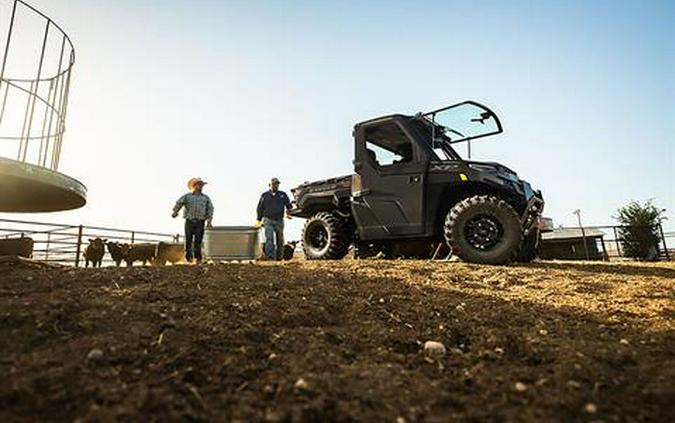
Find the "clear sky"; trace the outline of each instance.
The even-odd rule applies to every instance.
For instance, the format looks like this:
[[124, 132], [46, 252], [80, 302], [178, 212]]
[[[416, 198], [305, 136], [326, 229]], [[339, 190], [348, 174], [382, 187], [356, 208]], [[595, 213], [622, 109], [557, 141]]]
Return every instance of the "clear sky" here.
[[[350, 1], [68, 0], [35, 0], [31, 3], [55, 19], [71, 37], [77, 51], [61, 170], [87, 184], [90, 203], [82, 210], [45, 215], [0, 215], [4, 216], [180, 233], [182, 223], [169, 217], [173, 202], [185, 191], [188, 178], [198, 175], [210, 182], [206, 191], [216, 203], [216, 225], [253, 224], [257, 200], [271, 176], [279, 177], [285, 190], [305, 181], [351, 173], [353, 123], [389, 113], [416, 113], [471, 98], [489, 105], [501, 118], [505, 133], [473, 144], [473, 159], [499, 161], [542, 190], [547, 201], [546, 212], [557, 224], [576, 225], [575, 209], [581, 209], [584, 224], [611, 224], [617, 208], [633, 199], [643, 201], [654, 197], [656, 205], [668, 209], [669, 227], [675, 227], [675, 1]], [[301, 220], [289, 225], [288, 238], [299, 239]]]

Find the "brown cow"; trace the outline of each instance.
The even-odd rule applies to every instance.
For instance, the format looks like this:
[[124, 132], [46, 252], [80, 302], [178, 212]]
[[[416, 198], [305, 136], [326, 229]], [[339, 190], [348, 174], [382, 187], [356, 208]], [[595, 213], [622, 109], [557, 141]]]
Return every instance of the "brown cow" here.
[[145, 264], [154, 262], [156, 245], [149, 243], [145, 243], [141, 244], [122, 244], [121, 247], [123, 260], [126, 262], [127, 266], [133, 266], [134, 261], [142, 261], [144, 266]]
[[90, 262], [92, 263], [92, 267], [101, 267], [102, 259], [105, 253], [105, 244], [107, 240], [96, 237], [95, 239], [89, 239], [89, 245], [85, 249], [84, 253], [85, 263], [85, 267], [88, 267]]
[[172, 264], [186, 263], [184, 245], [180, 243], [172, 243], [158, 242], [155, 253], [155, 260], [154, 264], [158, 266], [164, 266], [168, 262]]
[[27, 258], [31, 258], [33, 252], [34, 242], [32, 238], [23, 236], [19, 238], [0, 239], [0, 256], [6, 255], [11, 256], [18, 256]]
[[117, 267], [119, 267], [123, 259], [122, 249], [122, 245], [118, 242], [108, 242], [107, 245], [108, 251], [110, 254]]

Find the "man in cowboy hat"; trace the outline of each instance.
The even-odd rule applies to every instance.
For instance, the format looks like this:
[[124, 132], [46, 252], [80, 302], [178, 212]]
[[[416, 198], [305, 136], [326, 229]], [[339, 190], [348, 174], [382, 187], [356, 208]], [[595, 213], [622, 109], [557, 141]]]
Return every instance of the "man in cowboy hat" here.
[[188, 187], [190, 192], [179, 198], [173, 209], [172, 217], [176, 218], [181, 208], [184, 208], [185, 228], [185, 240], [186, 260], [191, 263], [194, 258], [197, 263], [201, 263], [202, 259], [201, 247], [204, 233], [205, 222], [211, 227], [214, 209], [213, 205], [209, 197], [202, 193], [203, 188], [206, 183], [200, 178], [193, 178], [188, 181]]
[[276, 178], [272, 178], [269, 185], [270, 189], [262, 194], [257, 207], [257, 219], [256, 226], [265, 228], [265, 255], [268, 260], [279, 260], [283, 257], [284, 237], [284, 212], [292, 208], [289, 198], [285, 192], [279, 190], [280, 181]]

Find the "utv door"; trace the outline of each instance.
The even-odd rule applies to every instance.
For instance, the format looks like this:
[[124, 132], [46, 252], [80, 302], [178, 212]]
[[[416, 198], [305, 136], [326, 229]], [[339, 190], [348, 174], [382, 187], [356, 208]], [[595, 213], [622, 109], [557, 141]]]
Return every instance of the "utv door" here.
[[355, 174], [352, 186], [352, 211], [357, 224], [359, 237], [363, 241], [380, 240], [421, 235], [424, 231], [424, 210], [425, 184], [427, 164], [419, 159], [419, 152], [415, 144], [403, 127], [394, 117], [357, 127], [355, 132], [356, 146]]

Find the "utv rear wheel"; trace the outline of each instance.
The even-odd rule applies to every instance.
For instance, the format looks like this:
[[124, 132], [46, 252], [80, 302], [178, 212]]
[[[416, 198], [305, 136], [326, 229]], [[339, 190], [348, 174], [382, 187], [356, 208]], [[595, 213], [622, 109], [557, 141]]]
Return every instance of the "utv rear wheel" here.
[[540, 242], [541, 244], [541, 235], [539, 229], [533, 229], [525, 238], [522, 243], [520, 250], [516, 259], [516, 261], [521, 262], [530, 262], [538, 257]]
[[320, 212], [311, 217], [304, 226], [302, 238], [305, 257], [310, 260], [320, 260], [341, 259], [347, 254], [350, 242], [341, 220], [332, 214], [327, 212]]
[[445, 238], [453, 253], [466, 262], [486, 264], [504, 264], [513, 260], [518, 253], [522, 240], [522, 233], [519, 217], [513, 208], [506, 202], [496, 197], [483, 195], [470, 197], [456, 204], [448, 213], [445, 223]]

